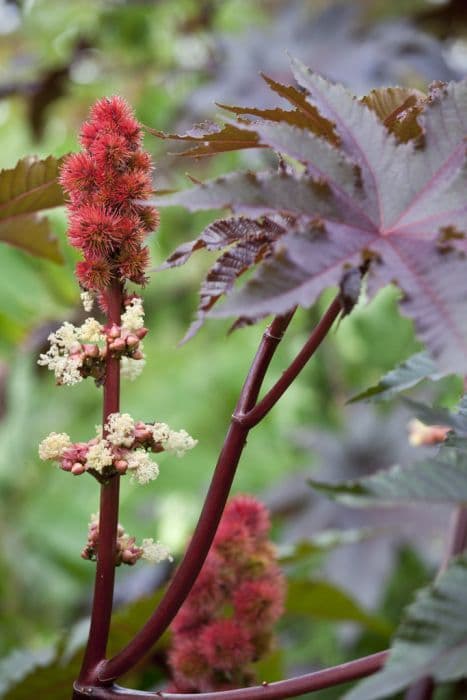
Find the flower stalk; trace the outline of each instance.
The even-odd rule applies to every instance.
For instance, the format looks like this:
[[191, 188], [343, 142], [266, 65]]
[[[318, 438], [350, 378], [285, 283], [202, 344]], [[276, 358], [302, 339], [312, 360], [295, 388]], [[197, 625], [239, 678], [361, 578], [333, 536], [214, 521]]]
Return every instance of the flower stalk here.
[[[105, 657], [109, 634], [112, 611], [115, 574], [116, 543], [118, 522], [120, 477], [117, 473], [106, 483], [100, 485], [99, 536], [94, 592], [91, 616], [91, 623], [88, 642], [79, 677], [80, 683], [91, 683], [95, 679], [98, 665]], [[120, 405], [120, 360], [109, 356], [107, 360], [103, 402], [103, 431], [110, 415], [119, 411]], [[114, 279], [109, 289], [107, 297], [108, 303], [108, 323], [120, 325], [122, 298], [122, 285]]]

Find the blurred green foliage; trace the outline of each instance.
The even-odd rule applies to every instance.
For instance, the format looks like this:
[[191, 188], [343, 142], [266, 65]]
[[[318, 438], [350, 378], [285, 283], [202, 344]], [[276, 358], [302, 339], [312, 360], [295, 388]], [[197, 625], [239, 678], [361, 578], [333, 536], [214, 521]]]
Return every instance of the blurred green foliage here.
[[[87, 612], [94, 566], [79, 557], [90, 515], [98, 509], [98, 490], [92, 478], [75, 479], [38, 461], [37, 444], [49, 431], [68, 432], [74, 440], [88, 439], [100, 419], [100, 392], [88, 381], [71, 388], [55, 388], [52, 376], [35, 363], [55, 322], [80, 318], [79, 291], [72, 272], [77, 256], [67, 243], [65, 213], [58, 209], [50, 215], [65, 261], [62, 267], [3, 245], [0, 254], [0, 529], [0, 597], [4, 608], [0, 652], [3, 656], [20, 647], [37, 649], [56, 640], [60, 633]], [[30, 153], [60, 156], [77, 148], [77, 131], [94, 99], [117, 92], [132, 102], [141, 121], [160, 130], [175, 131], [179, 124], [190, 125], [190, 114], [184, 113], [187, 96], [209, 78], [209, 57], [218, 31], [241, 37], [243, 30], [270, 24], [282, 2], [238, 0], [212, 1], [109, 2], [33, 0], [22, 5], [0, 3], [0, 19], [10, 6], [13, 28], [1, 36], [0, 103], [0, 168], [13, 167], [18, 159]], [[161, 455], [161, 477], [148, 488], [123, 483], [121, 520], [127, 530], [138, 537], [158, 537], [180, 554], [198, 513], [244, 377], [257, 346], [263, 328], [249, 327], [227, 336], [228, 323], [210, 321], [188, 345], [177, 347], [197, 307], [197, 286], [213, 258], [207, 253], [196, 256], [187, 267], [153, 275], [144, 293], [149, 333], [145, 342], [147, 365], [143, 376], [122, 388], [122, 408], [142, 420], [162, 420], [199, 438], [199, 445], [181, 461]], [[396, 290], [386, 289], [367, 308], [363, 304], [335, 330], [276, 409], [251, 436], [233, 490], [261, 493], [307, 464], [310, 458], [289, 437], [298, 425], [333, 428], [338, 441], [345, 401], [418, 349], [410, 323], [396, 312]], [[337, 662], [355, 654], [351, 644], [343, 642], [334, 625], [320, 621], [298, 626], [293, 618], [285, 621], [282, 633], [286, 668], [301, 669], [325, 662]], [[264, 162], [257, 153], [181, 163], [167, 154], [167, 144], [147, 136], [146, 145], [154, 155], [157, 187], [177, 187], [183, 183], [185, 169], [201, 179], [243, 165], [254, 167]], [[160, 264], [176, 245], [195, 237], [213, 216], [195, 215], [173, 209], [162, 212], [161, 228], [150, 242], [154, 265]], [[392, 621], [425, 574], [410, 553], [398, 557], [379, 611], [371, 611]], [[331, 290], [315, 309], [299, 312], [273, 363], [267, 384], [275, 380], [295, 355], [332, 294]], [[434, 389], [445, 403], [453, 403], [460, 386], [457, 381], [442, 381]], [[360, 645], [369, 651], [378, 650], [378, 638], [367, 634]], [[63, 86], [46, 77], [59, 68], [66, 72]], [[401, 571], [406, 578], [404, 588], [395, 590]], [[321, 699], [340, 697], [331, 691], [314, 696]], [[320, 556], [310, 568], [319, 573]], [[313, 12], [330, 3], [314, 3]], [[125, 581], [135, 572], [119, 572]], [[417, 11], [424, 2], [409, 4]]]

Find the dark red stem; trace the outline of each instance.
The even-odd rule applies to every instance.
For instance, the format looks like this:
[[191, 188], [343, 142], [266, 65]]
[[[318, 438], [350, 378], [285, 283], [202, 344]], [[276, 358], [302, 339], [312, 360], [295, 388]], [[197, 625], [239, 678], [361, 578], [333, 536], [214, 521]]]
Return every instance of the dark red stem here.
[[256, 425], [265, 417], [278, 401], [293, 382], [309, 360], [326, 336], [340, 312], [342, 308], [339, 297], [336, 297], [331, 304], [314, 330], [310, 337], [296, 357], [280, 378], [259, 402], [255, 406], [249, 410], [244, 410], [243, 414], [238, 416], [242, 424], [250, 428]]
[[[97, 700], [117, 700], [122, 697], [128, 700], [138, 700], [144, 697], [157, 697], [163, 700], [279, 700], [286, 698], [294, 697], [362, 678], [378, 671], [384, 664], [387, 658], [388, 652], [384, 651], [375, 654], [330, 668], [314, 672], [290, 679], [247, 688], [217, 692], [190, 694], [178, 694], [159, 692], [154, 693], [129, 690], [117, 686], [95, 688], [91, 697]], [[75, 684], [76, 699], [89, 697], [85, 688], [81, 689], [79, 684]]]
[[237, 413], [242, 413], [254, 405], [261, 387], [265, 374], [277, 347], [293, 315], [293, 311], [286, 316], [276, 317], [264, 334], [244, 385], [224, 443], [198, 523], [184, 557], [155, 612], [140, 631], [120, 653], [102, 665], [99, 674], [100, 682], [111, 682], [133, 667], [149, 650], [170, 624], [190, 591], [203, 565], [215, 535], [250, 428], [243, 425], [237, 420]]
[[[79, 678], [80, 683], [93, 683], [97, 677], [97, 668], [105, 657], [111, 620], [115, 572], [116, 547], [119, 501], [119, 476], [114, 476], [108, 482], [101, 484], [99, 520], [99, 538], [94, 593], [88, 642]], [[109, 415], [119, 411], [120, 386], [120, 360], [108, 356], [104, 386], [103, 407], [103, 427]], [[122, 285], [116, 281], [108, 289], [108, 322], [120, 325], [120, 319], [122, 303]]]

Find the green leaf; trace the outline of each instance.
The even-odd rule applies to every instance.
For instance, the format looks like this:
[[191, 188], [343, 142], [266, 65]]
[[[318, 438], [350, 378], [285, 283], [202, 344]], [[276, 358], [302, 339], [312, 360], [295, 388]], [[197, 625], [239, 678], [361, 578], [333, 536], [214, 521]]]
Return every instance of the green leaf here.
[[[89, 624], [89, 620], [82, 620], [74, 626], [55, 649], [46, 649], [37, 654], [26, 651], [16, 652], [0, 664], [0, 690], [4, 693], [3, 700], [29, 700], [33, 698], [52, 700], [69, 700], [73, 682], [79, 673], [84, 646], [86, 642]], [[159, 602], [162, 596], [162, 590], [158, 590], [155, 594], [141, 598], [121, 608], [113, 615], [109, 645], [109, 655], [115, 654], [139, 631]], [[167, 634], [156, 644], [156, 648], [163, 648], [167, 642]]]
[[389, 622], [362, 609], [356, 601], [344, 591], [325, 581], [315, 580], [289, 580], [288, 585], [286, 608], [287, 613], [324, 620], [344, 622], [355, 622], [384, 637], [391, 634], [392, 628]]
[[431, 585], [419, 591], [414, 602], [406, 610], [404, 618], [395, 635], [388, 660], [383, 670], [365, 680], [344, 696], [345, 700], [372, 700], [389, 697], [407, 687], [417, 680], [428, 675], [440, 682], [459, 680], [467, 675], [467, 619], [465, 612], [467, 605], [467, 557], [464, 555], [451, 562], [447, 570]]
[[375, 502], [394, 504], [392, 503], [423, 502], [458, 504], [467, 503], [467, 394], [460, 400], [456, 412], [452, 412], [442, 407], [433, 407], [405, 398], [406, 403], [420, 420], [429, 425], [440, 425], [450, 428], [435, 457], [430, 457], [416, 462], [407, 467], [395, 466], [389, 469], [352, 481], [336, 483], [324, 483], [311, 479], [307, 480], [311, 486], [329, 497], [353, 506], [371, 505]]
[[13, 651], [0, 661], [0, 697], [4, 697], [5, 693], [19, 682], [39, 668], [49, 665], [56, 655], [56, 651], [54, 647], [49, 647], [38, 651], [18, 650]]
[[59, 263], [63, 262], [57, 241], [53, 235], [48, 220], [38, 216], [38, 212], [64, 204], [64, 196], [57, 179], [61, 161], [49, 155], [46, 159], [30, 157], [20, 160], [14, 168], [0, 171], [0, 240], [20, 248], [34, 255]]
[[456, 447], [444, 446], [436, 457], [422, 460], [404, 468], [398, 466], [358, 480], [332, 484], [319, 482], [312, 479], [307, 480], [312, 488], [336, 500], [352, 506], [372, 505], [376, 502], [389, 504], [422, 502], [458, 504], [467, 502], [467, 451], [462, 451]]
[[395, 368], [383, 376], [377, 384], [372, 386], [364, 391], [351, 398], [347, 403], [353, 403], [364, 400], [372, 399], [377, 401], [390, 399], [399, 393], [414, 386], [427, 378], [435, 380], [439, 379], [441, 375], [437, 366], [427, 352], [420, 352], [410, 357]]
[[317, 534], [311, 539], [304, 539], [300, 540], [293, 545], [285, 545], [280, 548], [279, 553], [279, 560], [281, 565], [298, 564], [308, 560], [314, 556], [341, 546], [358, 543], [370, 538], [378, 534], [376, 530], [371, 528], [362, 528], [358, 529], [336, 530], [325, 530]]

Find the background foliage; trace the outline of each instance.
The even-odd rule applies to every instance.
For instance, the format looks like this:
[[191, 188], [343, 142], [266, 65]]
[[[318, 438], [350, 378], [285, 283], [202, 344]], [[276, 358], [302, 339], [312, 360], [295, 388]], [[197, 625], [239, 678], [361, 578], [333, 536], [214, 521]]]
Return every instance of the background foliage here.
[[[39, 0], [21, 3], [3, 1], [0, 5], [2, 67], [0, 71], [0, 168], [11, 169], [28, 154], [61, 156], [77, 148], [76, 133], [91, 103], [103, 94], [120, 93], [134, 105], [139, 119], [156, 130], [180, 133], [200, 118], [212, 118], [220, 111], [213, 102], [271, 106], [258, 74], [261, 69], [275, 79], [290, 82], [286, 50], [329, 77], [343, 81], [360, 94], [380, 84], [399, 84], [424, 89], [432, 79], [456, 79], [466, 74], [467, 22], [457, 2], [300, 2], [228, 0], [216, 1], [98, 2]], [[407, 446], [406, 425], [412, 412], [398, 402], [377, 406], [346, 406], [346, 401], [379, 380], [380, 376], [419, 349], [410, 323], [398, 315], [395, 290], [387, 289], [341, 324], [278, 407], [252, 436], [233, 488], [261, 495], [273, 510], [276, 537], [291, 581], [288, 611], [281, 628], [281, 646], [263, 672], [270, 681], [284, 673], [301, 672], [383, 648], [414, 590], [429, 580], [439, 557], [449, 513], [448, 507], [372, 510], [361, 513], [321, 498], [304, 487], [307, 478], [350, 480], [424, 453]], [[61, 208], [46, 213], [65, 262], [62, 266], [2, 244], [0, 258], [0, 464], [1, 600], [4, 607], [0, 651], [5, 660], [0, 672], [8, 698], [23, 698], [21, 687], [7, 678], [12, 655], [28, 649], [25, 669], [38, 662], [54, 673], [64, 652], [62, 632], [87, 615], [93, 566], [79, 558], [90, 514], [97, 509], [97, 490], [91, 479], [74, 480], [39, 463], [36, 443], [51, 430], [62, 430], [84, 440], [100, 417], [98, 395], [88, 382], [68, 390], [54, 388], [52, 377], [34, 363], [56, 322], [79, 319], [78, 288], [71, 274], [76, 254], [65, 243], [65, 218]], [[140, 490], [125, 483], [121, 520], [127, 530], [139, 536], [157, 536], [179, 553], [194, 522], [244, 374], [257, 345], [260, 328], [244, 328], [227, 337], [228, 321], [209, 321], [189, 344], [176, 348], [195, 314], [198, 282], [214, 259], [204, 252], [184, 268], [154, 274], [145, 294], [149, 334], [145, 345], [149, 361], [144, 377], [124, 387], [123, 405], [131, 414], [185, 428], [201, 442], [183, 461], [164, 469], [154, 489]], [[238, 166], [261, 167], [269, 158], [257, 149], [191, 161], [170, 156], [166, 143], [148, 135], [146, 142], [157, 165], [155, 185], [162, 189], [185, 185], [185, 171], [205, 180]], [[177, 245], [195, 237], [214, 216], [167, 209], [151, 245], [155, 265], [159, 265]], [[140, 596], [151, 595], [167, 572], [142, 568], [118, 573], [117, 603], [144, 606]], [[327, 302], [322, 298], [315, 307], [298, 315], [272, 366], [272, 380], [293, 357]], [[453, 406], [459, 397], [460, 381], [450, 378], [415, 389], [416, 396]], [[151, 687], [163, 673], [157, 655], [130, 680], [136, 687]], [[56, 699], [68, 697], [67, 678], [57, 683]], [[321, 699], [341, 697], [341, 689], [312, 695]], [[80, 625], [72, 641], [77, 650], [84, 635]]]

